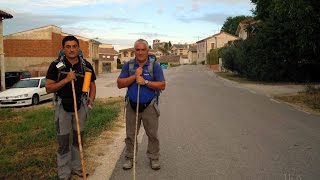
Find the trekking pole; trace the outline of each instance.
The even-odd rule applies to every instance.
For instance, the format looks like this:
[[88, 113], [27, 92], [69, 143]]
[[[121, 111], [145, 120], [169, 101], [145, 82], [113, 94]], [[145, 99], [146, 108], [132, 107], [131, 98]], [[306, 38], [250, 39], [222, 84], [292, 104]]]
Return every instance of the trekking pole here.
[[[74, 85], [74, 80], [72, 80], [71, 83], [72, 83], [72, 87], [74, 103], [74, 108], [76, 123], [77, 130], [78, 140], [79, 147], [81, 160], [82, 168], [83, 177], [85, 180], [88, 178], [86, 178], [85, 161], [84, 161], [82, 145], [81, 141], [80, 128], [77, 109], [76, 97]], [[69, 70], [72, 71], [72, 69]]]
[[128, 104], [126, 97], [125, 99], [124, 108], [123, 119], [124, 123], [126, 120], [126, 110], [127, 102]]
[[133, 163], [133, 180], [135, 180], [135, 175], [136, 173], [135, 169], [136, 163], [136, 150], [137, 146], [136, 148], [137, 139], [138, 123], [139, 108], [139, 104], [140, 88], [140, 84], [138, 84], [137, 100], [136, 115], [135, 133], [134, 140], [135, 138], [134, 143], [134, 148]]

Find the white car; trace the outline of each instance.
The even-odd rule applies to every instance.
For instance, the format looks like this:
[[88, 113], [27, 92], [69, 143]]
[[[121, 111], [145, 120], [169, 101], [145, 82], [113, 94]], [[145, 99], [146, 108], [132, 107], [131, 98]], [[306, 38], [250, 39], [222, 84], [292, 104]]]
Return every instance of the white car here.
[[0, 107], [12, 107], [30, 105], [34, 105], [39, 103], [39, 102], [53, 98], [53, 93], [48, 94], [45, 89], [46, 79], [45, 77], [35, 77], [33, 78], [22, 79], [15, 84], [14, 83], [13, 87], [2, 92], [0, 92]]

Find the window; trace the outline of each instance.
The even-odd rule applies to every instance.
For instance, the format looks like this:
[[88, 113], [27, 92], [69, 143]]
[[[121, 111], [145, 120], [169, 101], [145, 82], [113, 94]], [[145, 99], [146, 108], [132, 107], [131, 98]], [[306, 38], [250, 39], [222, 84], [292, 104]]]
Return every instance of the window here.
[[134, 57], [134, 52], [131, 52], [131, 57]]
[[123, 54], [124, 54], [124, 57], [128, 57], [128, 52], [125, 51]]
[[110, 58], [110, 56], [107, 56], [107, 58]]
[[46, 83], [46, 79], [42, 79], [41, 81], [40, 88], [45, 87]]
[[215, 47], [215, 43], [211, 43], [211, 49], [214, 49]]

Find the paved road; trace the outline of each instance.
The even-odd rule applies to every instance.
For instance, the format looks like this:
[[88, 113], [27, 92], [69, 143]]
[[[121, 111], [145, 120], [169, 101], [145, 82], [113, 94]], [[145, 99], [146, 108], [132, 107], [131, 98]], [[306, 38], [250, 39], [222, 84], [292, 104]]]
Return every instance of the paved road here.
[[[161, 157], [162, 169], [158, 171], [151, 170], [146, 155], [147, 138], [144, 134], [138, 151], [137, 180], [176, 179], [197, 179], [264, 180], [315, 180], [320, 178], [320, 117], [305, 113], [285, 104], [277, 102], [262, 94], [253, 92], [217, 77], [202, 66], [183, 66], [171, 69], [166, 75], [167, 89], [161, 94], [161, 113], [159, 134], [160, 134]], [[111, 176], [111, 180], [132, 179], [132, 170], [126, 171], [121, 169], [124, 158], [122, 153]]]

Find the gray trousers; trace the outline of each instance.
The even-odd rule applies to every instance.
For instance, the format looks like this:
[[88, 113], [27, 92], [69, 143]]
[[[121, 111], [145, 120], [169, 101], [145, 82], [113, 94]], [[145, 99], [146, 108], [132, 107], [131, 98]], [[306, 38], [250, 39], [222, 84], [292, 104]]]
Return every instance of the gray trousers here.
[[[138, 133], [140, 128], [141, 122], [142, 121], [146, 133], [148, 137], [148, 141], [147, 156], [151, 159], [158, 159], [160, 155], [159, 151], [160, 151], [159, 145], [158, 132], [158, 128], [160, 112], [159, 113], [158, 105], [154, 102], [153, 102], [141, 113], [139, 113], [138, 118]], [[126, 134], [127, 136], [125, 140], [126, 146], [126, 155], [124, 155], [128, 158], [133, 158], [134, 148], [134, 139], [135, 131], [136, 117], [136, 113], [132, 108], [129, 103], [127, 103], [126, 108], [127, 108], [126, 115]], [[136, 145], [137, 145], [138, 148], [138, 142]]]
[[[75, 114], [74, 112], [66, 112], [63, 108], [60, 97], [55, 105], [55, 124], [57, 136], [58, 146], [57, 158], [58, 174], [59, 178], [65, 178], [70, 176], [72, 170], [81, 170], [81, 163], [79, 147], [78, 140], [76, 123]], [[83, 132], [86, 118], [89, 110], [86, 101], [87, 101], [85, 97], [83, 97], [82, 100], [78, 114], [79, 123], [80, 127], [81, 137], [83, 137]], [[71, 139], [71, 132], [72, 134], [72, 140]], [[83, 138], [81, 138], [81, 139], [83, 143]], [[70, 141], [73, 141], [71, 145]]]

